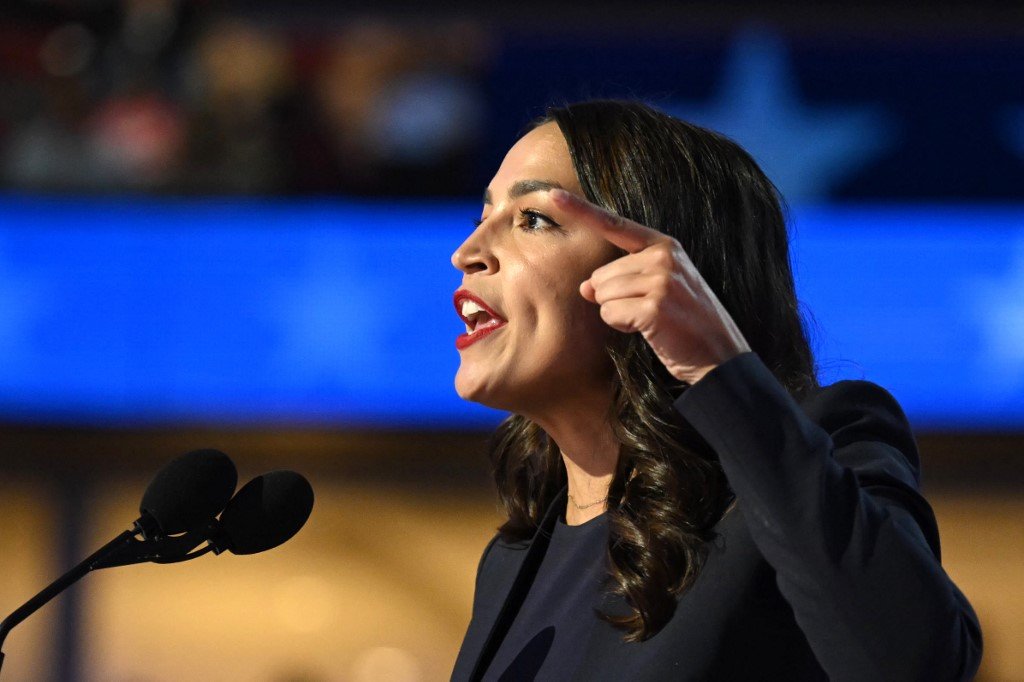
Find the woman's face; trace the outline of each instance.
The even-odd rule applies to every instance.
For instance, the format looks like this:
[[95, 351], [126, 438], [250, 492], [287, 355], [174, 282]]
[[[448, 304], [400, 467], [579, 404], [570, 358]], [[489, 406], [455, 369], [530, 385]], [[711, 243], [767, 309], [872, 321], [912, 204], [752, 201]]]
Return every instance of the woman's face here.
[[604, 349], [611, 330], [600, 320], [598, 308], [580, 296], [579, 287], [595, 269], [619, 255], [618, 249], [583, 225], [565, 223], [545, 190], [557, 186], [582, 197], [583, 193], [558, 125], [549, 122], [532, 130], [512, 147], [486, 190], [480, 224], [452, 256], [452, 264], [463, 273], [463, 282], [455, 297], [456, 307], [468, 328], [456, 341], [462, 360], [455, 379], [456, 390], [464, 399], [529, 416], [588, 398], [607, 398], [613, 369]]

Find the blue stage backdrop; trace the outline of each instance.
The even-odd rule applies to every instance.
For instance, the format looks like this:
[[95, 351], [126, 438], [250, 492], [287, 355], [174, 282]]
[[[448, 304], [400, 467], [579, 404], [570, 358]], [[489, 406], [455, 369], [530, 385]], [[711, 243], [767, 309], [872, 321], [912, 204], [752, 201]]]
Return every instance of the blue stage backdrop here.
[[[242, 425], [293, 424], [454, 428], [495, 424], [501, 414], [461, 402], [451, 386], [458, 359], [453, 340], [462, 328], [450, 299], [461, 278], [448, 262], [451, 252], [469, 232], [480, 207], [472, 203], [375, 203], [344, 201], [162, 200], [133, 198], [43, 199], [8, 195], [0, 199], [0, 417], [3, 421], [119, 425], [200, 423]], [[794, 208], [793, 255], [800, 297], [811, 316], [823, 381], [864, 377], [886, 386], [901, 401], [917, 428], [1024, 428], [1024, 208], [861, 207]]]

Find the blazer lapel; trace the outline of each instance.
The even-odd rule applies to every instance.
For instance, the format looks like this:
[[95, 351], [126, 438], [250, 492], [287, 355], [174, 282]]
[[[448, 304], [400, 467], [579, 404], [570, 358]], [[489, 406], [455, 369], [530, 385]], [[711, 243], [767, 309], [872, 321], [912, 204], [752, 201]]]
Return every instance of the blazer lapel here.
[[470, 651], [460, 652], [460, 658], [465, 654], [469, 657], [473, 654], [471, 641], [478, 641], [483, 632], [487, 632], [482, 645], [476, 653], [476, 660], [468, 679], [472, 682], [476, 682], [482, 678], [522, 604], [546, 552], [554, 525], [560, 512], [565, 506], [567, 488], [563, 488], [547, 508], [529, 545], [519, 561], [519, 565], [509, 572], [514, 574], [511, 585], [505, 592], [505, 598], [500, 607], [481, 614], [479, 619], [475, 619], [465, 639]]

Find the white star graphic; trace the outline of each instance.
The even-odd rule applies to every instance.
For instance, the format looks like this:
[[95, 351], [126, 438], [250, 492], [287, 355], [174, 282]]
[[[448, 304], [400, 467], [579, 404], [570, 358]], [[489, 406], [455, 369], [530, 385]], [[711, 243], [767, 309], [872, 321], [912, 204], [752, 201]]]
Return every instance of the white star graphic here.
[[668, 113], [723, 133], [740, 143], [756, 160], [789, 201], [804, 202], [823, 199], [842, 180], [882, 152], [892, 140], [895, 125], [880, 107], [866, 105], [855, 107], [820, 106], [810, 107], [802, 102], [796, 88], [794, 76], [782, 38], [764, 31], [748, 29], [737, 34], [717, 94], [711, 102], [671, 101], [660, 106]]

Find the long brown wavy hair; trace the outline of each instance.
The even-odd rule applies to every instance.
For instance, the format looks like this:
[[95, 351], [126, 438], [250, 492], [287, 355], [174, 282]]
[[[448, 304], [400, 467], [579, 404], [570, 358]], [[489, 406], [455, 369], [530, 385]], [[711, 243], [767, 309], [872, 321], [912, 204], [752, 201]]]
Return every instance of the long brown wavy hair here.
[[[817, 385], [814, 361], [797, 302], [789, 259], [787, 231], [780, 194], [750, 156], [732, 141], [716, 133], [679, 120], [638, 102], [591, 101], [551, 109], [536, 125], [554, 121], [566, 139], [573, 164], [587, 199], [620, 215], [663, 232], [678, 240], [760, 358], [788, 390], [798, 398]], [[616, 382], [611, 421], [621, 449], [617, 467], [608, 495], [610, 588], [632, 607], [629, 616], [602, 616], [625, 630], [625, 640], [640, 641], [655, 635], [673, 615], [677, 597], [693, 583], [705, 562], [707, 543], [733, 496], [715, 453], [672, 406], [684, 387], [667, 372], [640, 334], [614, 333], [607, 349], [615, 369]], [[509, 519], [498, 530], [507, 541], [531, 538], [544, 512], [566, 484], [565, 468], [558, 447], [536, 423], [514, 414], [504, 421], [493, 437], [490, 451], [498, 493]]]

